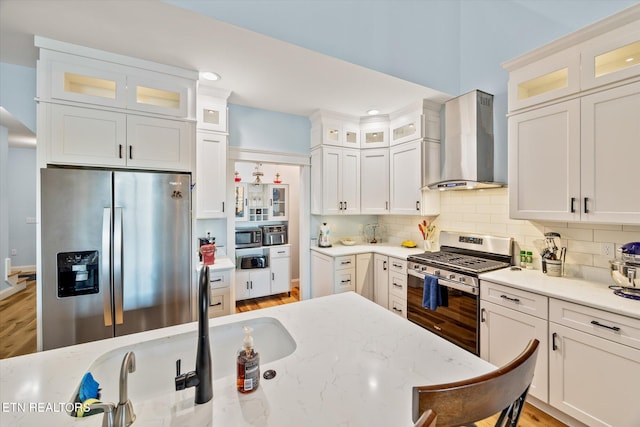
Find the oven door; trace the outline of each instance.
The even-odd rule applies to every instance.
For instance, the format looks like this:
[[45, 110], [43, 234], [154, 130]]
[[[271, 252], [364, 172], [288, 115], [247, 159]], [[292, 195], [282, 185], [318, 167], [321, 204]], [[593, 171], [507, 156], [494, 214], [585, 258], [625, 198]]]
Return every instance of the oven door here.
[[440, 306], [435, 310], [430, 310], [422, 306], [424, 286], [424, 274], [410, 271], [408, 276], [407, 299], [407, 319], [475, 354], [479, 356], [479, 303], [478, 288], [439, 278], [439, 284], [446, 289], [448, 300], [447, 306]]

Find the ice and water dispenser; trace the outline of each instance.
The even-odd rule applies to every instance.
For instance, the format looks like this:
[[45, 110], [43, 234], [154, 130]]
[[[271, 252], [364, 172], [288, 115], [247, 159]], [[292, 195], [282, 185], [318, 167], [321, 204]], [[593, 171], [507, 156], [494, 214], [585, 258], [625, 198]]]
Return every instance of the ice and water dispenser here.
[[66, 252], [57, 254], [57, 268], [58, 284], [57, 293], [59, 298], [98, 293], [99, 291], [99, 255], [98, 251], [82, 251], [80, 252]]

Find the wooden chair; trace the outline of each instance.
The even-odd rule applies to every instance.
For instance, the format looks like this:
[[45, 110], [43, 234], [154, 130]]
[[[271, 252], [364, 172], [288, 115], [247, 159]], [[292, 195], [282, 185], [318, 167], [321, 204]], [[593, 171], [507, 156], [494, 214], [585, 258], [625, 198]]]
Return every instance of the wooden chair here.
[[500, 412], [500, 416], [495, 426], [516, 426], [531, 383], [533, 378], [539, 342], [535, 339], [530, 341], [524, 351], [510, 363], [489, 373], [473, 378], [446, 384], [414, 387], [413, 392], [413, 413], [414, 419], [429, 409], [437, 417], [437, 427], [469, 425]]
[[419, 419], [418, 419], [414, 425], [414, 427], [436, 427], [437, 415], [431, 410], [425, 410], [427, 411], [423, 412]]

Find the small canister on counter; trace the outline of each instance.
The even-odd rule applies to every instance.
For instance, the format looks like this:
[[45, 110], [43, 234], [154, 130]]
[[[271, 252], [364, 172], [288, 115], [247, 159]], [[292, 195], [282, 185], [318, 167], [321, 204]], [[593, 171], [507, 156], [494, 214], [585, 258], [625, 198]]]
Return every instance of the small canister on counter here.
[[546, 274], [549, 276], [559, 277], [563, 276], [563, 261], [561, 260], [552, 260], [548, 259], [547, 261], [546, 259], [546, 270], [547, 268]]
[[209, 245], [204, 245], [200, 247], [200, 251], [202, 255], [203, 266], [204, 265], [213, 265], [215, 261], [215, 245], [211, 244], [207, 244]]

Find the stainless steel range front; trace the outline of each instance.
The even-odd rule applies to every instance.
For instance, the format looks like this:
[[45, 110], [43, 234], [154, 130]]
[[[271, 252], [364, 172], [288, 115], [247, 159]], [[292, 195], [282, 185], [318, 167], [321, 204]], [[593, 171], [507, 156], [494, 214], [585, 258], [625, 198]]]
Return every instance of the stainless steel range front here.
[[440, 252], [428, 252], [408, 257], [408, 275], [407, 316], [409, 320], [478, 355], [479, 351], [479, 287], [478, 274], [510, 266], [512, 259], [512, 238], [506, 238], [455, 233], [442, 231], [440, 235]]

